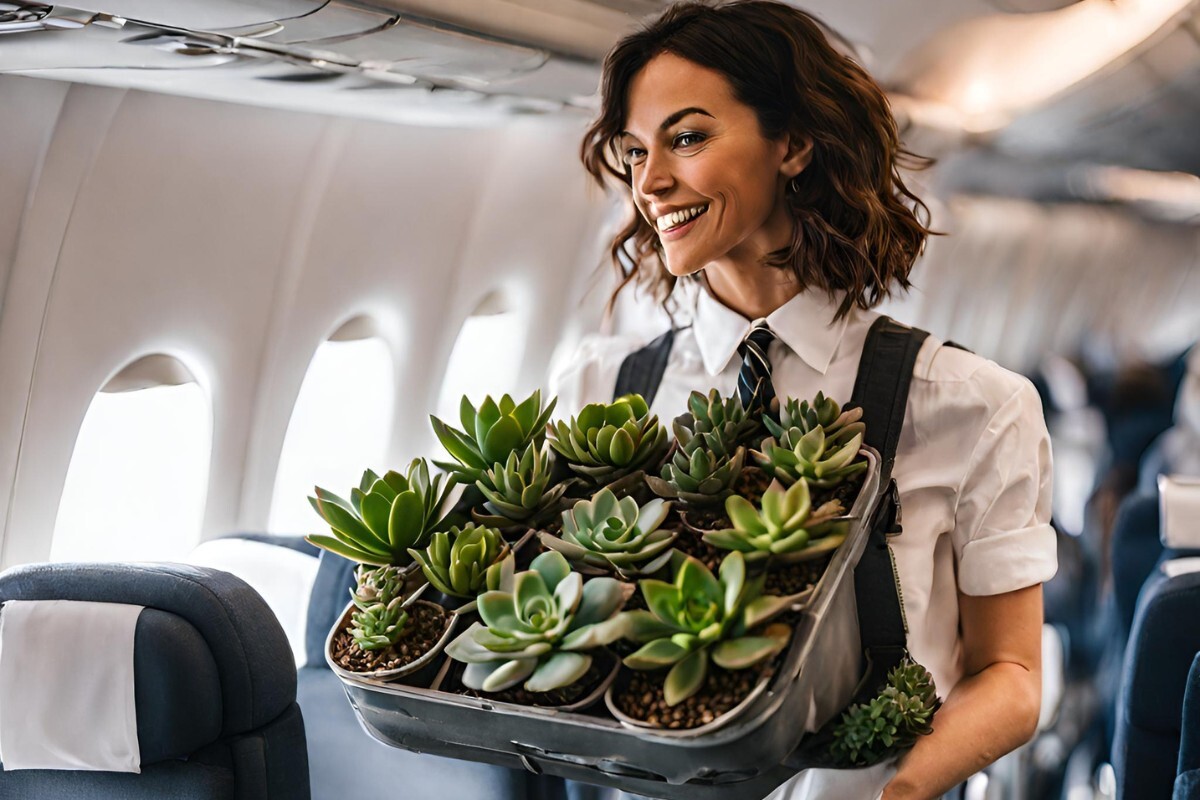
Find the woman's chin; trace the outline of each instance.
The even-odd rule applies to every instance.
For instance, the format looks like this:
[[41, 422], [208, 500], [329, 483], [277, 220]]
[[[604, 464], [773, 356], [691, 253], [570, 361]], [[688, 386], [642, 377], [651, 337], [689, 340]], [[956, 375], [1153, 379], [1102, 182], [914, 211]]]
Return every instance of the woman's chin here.
[[683, 277], [697, 273], [705, 267], [706, 261], [687, 256], [679, 255], [672, 255], [668, 250], [663, 260], [668, 272], [675, 277]]

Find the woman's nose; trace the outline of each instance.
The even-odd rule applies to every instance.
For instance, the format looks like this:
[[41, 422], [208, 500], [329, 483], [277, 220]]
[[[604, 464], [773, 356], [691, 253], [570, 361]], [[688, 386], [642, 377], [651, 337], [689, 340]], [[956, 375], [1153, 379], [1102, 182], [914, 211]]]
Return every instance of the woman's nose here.
[[648, 154], [643, 163], [638, 179], [638, 191], [645, 196], [651, 196], [660, 195], [673, 185], [673, 179], [663, 159], [655, 155]]

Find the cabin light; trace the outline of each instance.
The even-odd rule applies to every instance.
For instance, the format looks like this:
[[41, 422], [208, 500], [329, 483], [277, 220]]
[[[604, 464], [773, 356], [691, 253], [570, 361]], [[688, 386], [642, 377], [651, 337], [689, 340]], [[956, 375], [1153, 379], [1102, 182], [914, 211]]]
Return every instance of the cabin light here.
[[1090, 77], [1181, 21], [1179, 17], [1191, 0], [1083, 0], [1060, 10], [1020, 15], [995, 15], [972, 19], [950, 26], [912, 54], [899, 69], [894, 81], [906, 93], [924, 100], [946, 103], [962, 112], [966, 129], [977, 132], [996, 130], [1018, 115]]

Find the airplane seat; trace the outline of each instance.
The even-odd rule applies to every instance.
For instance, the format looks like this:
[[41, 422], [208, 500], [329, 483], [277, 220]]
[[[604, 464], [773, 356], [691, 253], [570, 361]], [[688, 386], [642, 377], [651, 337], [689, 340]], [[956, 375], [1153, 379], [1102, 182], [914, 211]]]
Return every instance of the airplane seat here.
[[266, 800], [306, 800], [310, 795], [304, 725], [296, 699], [296, 675], [288, 642], [269, 607], [249, 585], [229, 573], [193, 565], [157, 563], [64, 563], [24, 565], [0, 573], [0, 694], [0, 797], [226, 800], [254, 797]]
[[1164, 553], [1160, 535], [1160, 520], [1159, 497], [1156, 489], [1152, 492], [1131, 494], [1122, 501], [1114, 521], [1112, 533], [1112, 553], [1113, 593], [1120, 623], [1120, 638], [1125, 639], [1132, 626], [1139, 593]]
[[1188, 673], [1187, 684], [1184, 695], [1182, 714], [1182, 726], [1179, 759], [1174, 787], [1173, 800], [1200, 800], [1200, 652], [1193, 660]]
[[1143, 454], [1139, 463], [1138, 482], [1136, 493], [1157, 493], [1157, 483], [1159, 475], [1168, 474], [1171, 470], [1168, 463], [1167, 446], [1167, 441], [1171, 437], [1173, 429], [1169, 429], [1157, 437], [1147, 448]]
[[1144, 585], [1138, 599], [1124, 660], [1124, 668], [1119, 695], [1112, 757], [1117, 783], [1117, 797], [1164, 797], [1170, 795], [1175, 778], [1180, 747], [1183, 703], [1190, 666], [1200, 648], [1200, 628], [1186, 624], [1200, 613], [1200, 523], [1200, 483], [1167, 478], [1160, 481], [1163, 558]]
[[[402, 775], [405, 800], [442, 800], [446, 797], [512, 799], [531, 797], [527, 773], [500, 767], [407, 752], [376, 741], [360, 726], [338, 678], [325, 663], [325, 644], [329, 630], [341, 616], [355, 584], [355, 563], [318, 549], [295, 537], [264, 534], [234, 534], [201, 544], [189, 558], [206, 563], [219, 562], [258, 588], [285, 624], [297, 662], [297, 702], [305, 718], [309, 776], [313, 800], [340, 800], [349, 785], [393, 786]], [[282, 580], [292, 586], [285, 594], [272, 584]]]

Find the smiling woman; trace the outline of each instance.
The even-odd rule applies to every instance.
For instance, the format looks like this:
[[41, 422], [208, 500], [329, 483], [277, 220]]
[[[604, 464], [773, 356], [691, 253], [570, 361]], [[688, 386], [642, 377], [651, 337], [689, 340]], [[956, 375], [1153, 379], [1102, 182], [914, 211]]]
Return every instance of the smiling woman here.
[[631, 190], [635, 211], [611, 246], [620, 279], [617, 292], [632, 281], [649, 288], [664, 302], [678, 279], [713, 264], [704, 274], [719, 297], [730, 260], [744, 259], [778, 268], [799, 287], [844, 293], [838, 313], [875, 306], [895, 289], [908, 289], [908, 275], [929, 234], [927, 208], [905, 185], [900, 169], [928, 164], [902, 147], [884, 92], [859, 66], [833, 48], [813, 18], [781, 4], [750, 2], [712, 8], [700, 4], [678, 3], [649, 27], [620, 41], [605, 61], [602, 112], [586, 134], [581, 152], [586, 169], [601, 185], [613, 178]]
[[[830, 397], [864, 407], [893, 409], [889, 425], [899, 439], [878, 438], [876, 421], [867, 423], [867, 444], [881, 451], [903, 507], [903, 533], [864, 555], [855, 574], [859, 609], [895, 608], [888, 624], [896, 637], [879, 649], [874, 622], [860, 620], [858, 640], [843, 643], [876, 667], [900, 651], [928, 669], [944, 702], [928, 730], [903, 757], [883, 752], [852, 770], [806, 769], [781, 785], [772, 800], [936, 798], [1033, 736], [1040, 700], [1042, 586], [1056, 571], [1056, 537], [1050, 524], [1050, 444], [1037, 393], [1027, 381], [989, 361], [871, 311], [885, 299], [910, 288], [909, 274], [930, 233], [928, 209], [905, 185], [900, 167], [924, 164], [903, 147], [884, 92], [858, 64], [832, 47], [814, 18], [786, 4], [764, 0], [727, 3], [680, 3], [615, 46], [605, 62], [601, 111], [581, 145], [584, 167], [601, 185], [613, 181], [630, 200], [632, 216], [610, 245], [620, 291], [631, 284], [649, 287], [665, 307], [680, 277], [692, 285], [672, 298], [690, 303], [690, 326], [675, 329], [637, 352], [592, 341], [554, 382], [561, 407], [575, 408], [636, 390], [661, 413], [684, 406], [691, 391], [736, 395], [747, 409], [775, 415], [786, 398]], [[881, 363], [904, 377], [894, 384], [872, 379]], [[886, 550], [880, 571], [869, 565]]]

